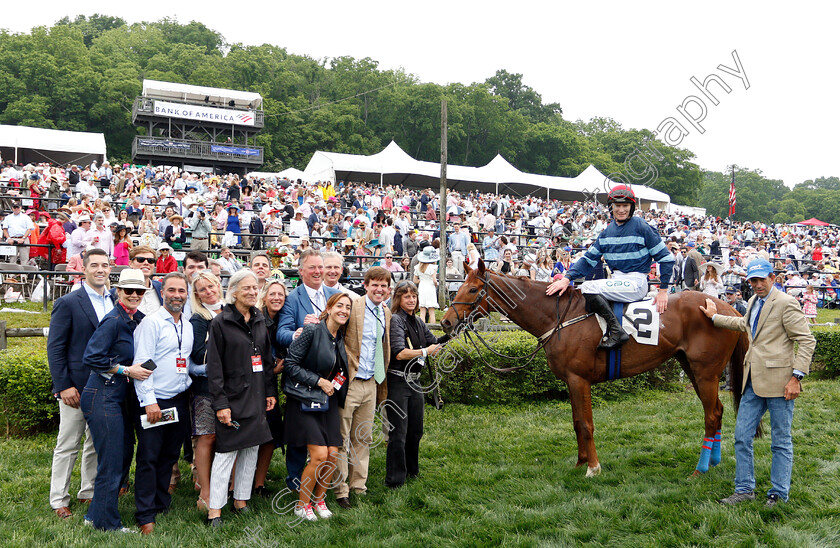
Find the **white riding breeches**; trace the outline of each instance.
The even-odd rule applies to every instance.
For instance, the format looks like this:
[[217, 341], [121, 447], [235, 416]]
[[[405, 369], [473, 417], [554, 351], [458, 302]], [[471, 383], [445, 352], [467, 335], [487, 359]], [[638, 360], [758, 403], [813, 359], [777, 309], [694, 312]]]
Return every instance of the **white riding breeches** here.
[[578, 288], [585, 294], [599, 294], [608, 301], [627, 302], [632, 302], [644, 299], [648, 292], [648, 278], [646, 274], [634, 272], [628, 273], [624, 273], [616, 271], [611, 279], [603, 279], [584, 281]]

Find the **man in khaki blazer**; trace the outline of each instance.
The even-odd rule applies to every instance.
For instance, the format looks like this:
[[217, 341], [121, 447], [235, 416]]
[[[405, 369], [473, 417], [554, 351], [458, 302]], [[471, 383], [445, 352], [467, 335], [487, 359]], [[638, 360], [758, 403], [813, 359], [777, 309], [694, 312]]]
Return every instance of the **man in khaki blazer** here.
[[[808, 373], [816, 342], [809, 329], [807, 321], [796, 299], [773, 287], [775, 277], [770, 263], [761, 257], [750, 262], [747, 268], [747, 279], [754, 292], [743, 317], [717, 315], [715, 303], [708, 299], [701, 309], [718, 327], [747, 332], [750, 339], [750, 347], [745, 357], [742, 393], [735, 430], [736, 477], [734, 495], [719, 501], [724, 504], [733, 504], [754, 499], [755, 478], [752, 444], [756, 429], [765, 411], [770, 411], [772, 444], [771, 487], [768, 492], [766, 505], [772, 508], [780, 499], [788, 501], [793, 459], [793, 447], [791, 429], [795, 401], [801, 390], [800, 380]], [[799, 346], [796, 353], [793, 344], [797, 342]]]
[[344, 339], [348, 362], [348, 390], [344, 408], [340, 410], [341, 430], [343, 441], [337, 460], [338, 468], [334, 491], [337, 502], [342, 508], [350, 508], [349, 494], [351, 489], [358, 494], [365, 494], [373, 426], [378, 394], [383, 400], [387, 393], [385, 379], [390, 357], [390, 325], [391, 313], [383, 303], [389, 295], [390, 272], [381, 267], [372, 267], [366, 272], [364, 282], [366, 296], [354, 300]]

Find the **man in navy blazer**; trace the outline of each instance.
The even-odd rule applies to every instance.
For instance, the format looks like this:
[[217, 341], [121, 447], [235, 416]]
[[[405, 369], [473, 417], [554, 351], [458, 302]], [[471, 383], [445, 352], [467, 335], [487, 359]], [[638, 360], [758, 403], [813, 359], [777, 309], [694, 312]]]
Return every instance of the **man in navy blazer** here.
[[87, 343], [98, 326], [102, 317], [114, 307], [114, 299], [106, 287], [111, 269], [107, 253], [99, 248], [85, 252], [83, 261], [85, 277], [84, 281], [78, 289], [54, 302], [47, 345], [48, 362], [53, 383], [52, 390], [59, 402], [60, 418], [59, 431], [53, 457], [50, 492], [50, 505], [60, 518], [71, 517], [69, 487], [71, 475], [79, 449], [82, 433], [86, 436], [81, 463], [81, 486], [77, 497], [84, 502], [92, 497], [97, 467], [97, 458], [91, 435], [79, 405], [80, 393], [86, 385], [90, 370], [83, 366], [82, 360]]
[[[310, 248], [302, 252], [299, 261], [299, 273], [302, 283], [288, 295], [278, 318], [277, 340], [281, 346], [288, 347], [306, 325], [320, 322], [319, 317], [326, 307], [326, 302], [331, 296], [340, 291], [323, 285], [324, 273], [324, 262], [320, 253]], [[286, 482], [290, 490], [295, 491], [299, 490], [302, 472], [305, 465], [307, 453], [306, 446], [301, 447], [287, 447], [286, 456], [287, 477]]]

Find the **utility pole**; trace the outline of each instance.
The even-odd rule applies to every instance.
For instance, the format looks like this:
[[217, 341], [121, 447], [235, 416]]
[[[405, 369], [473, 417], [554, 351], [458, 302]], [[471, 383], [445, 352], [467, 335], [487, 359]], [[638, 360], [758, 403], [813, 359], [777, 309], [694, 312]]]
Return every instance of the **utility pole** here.
[[438, 289], [439, 292], [438, 299], [442, 309], [447, 296], [445, 268], [447, 252], [446, 223], [447, 199], [447, 172], [448, 150], [448, 135], [447, 128], [448, 122], [447, 101], [442, 98], [441, 105], [441, 156], [440, 165], [441, 169], [440, 174], [440, 261], [438, 265], [438, 278], [439, 282]]

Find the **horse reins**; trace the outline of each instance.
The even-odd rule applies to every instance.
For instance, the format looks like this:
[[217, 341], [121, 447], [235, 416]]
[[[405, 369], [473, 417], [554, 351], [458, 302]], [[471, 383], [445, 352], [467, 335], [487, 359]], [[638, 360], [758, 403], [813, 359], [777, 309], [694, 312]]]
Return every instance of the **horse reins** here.
[[[489, 345], [476, 328], [472, 319], [472, 314], [465, 314], [463, 321], [457, 311], [459, 322], [467, 326], [462, 330], [481, 356], [480, 350], [473, 337], [477, 338], [489, 351], [500, 358], [519, 361], [526, 358], [526, 363], [513, 367], [498, 368], [490, 364], [486, 359], [482, 358], [486, 366], [497, 372], [512, 372], [523, 368], [530, 364], [540, 350], [544, 348], [551, 339], [553, 334], [557, 333], [559, 341], [561, 330], [582, 321], [595, 314], [590, 312], [564, 322], [563, 320], [571, 307], [571, 293], [561, 316], [560, 311], [559, 295], [556, 300], [557, 318], [557, 324], [551, 329], [538, 338], [540, 342], [532, 352], [525, 356], [509, 356], [496, 351]], [[452, 301], [452, 305], [459, 304], [469, 306], [471, 312], [475, 311], [481, 302], [489, 293], [485, 288], [494, 289], [492, 282], [486, 272], [481, 278], [484, 285], [473, 302]]]

